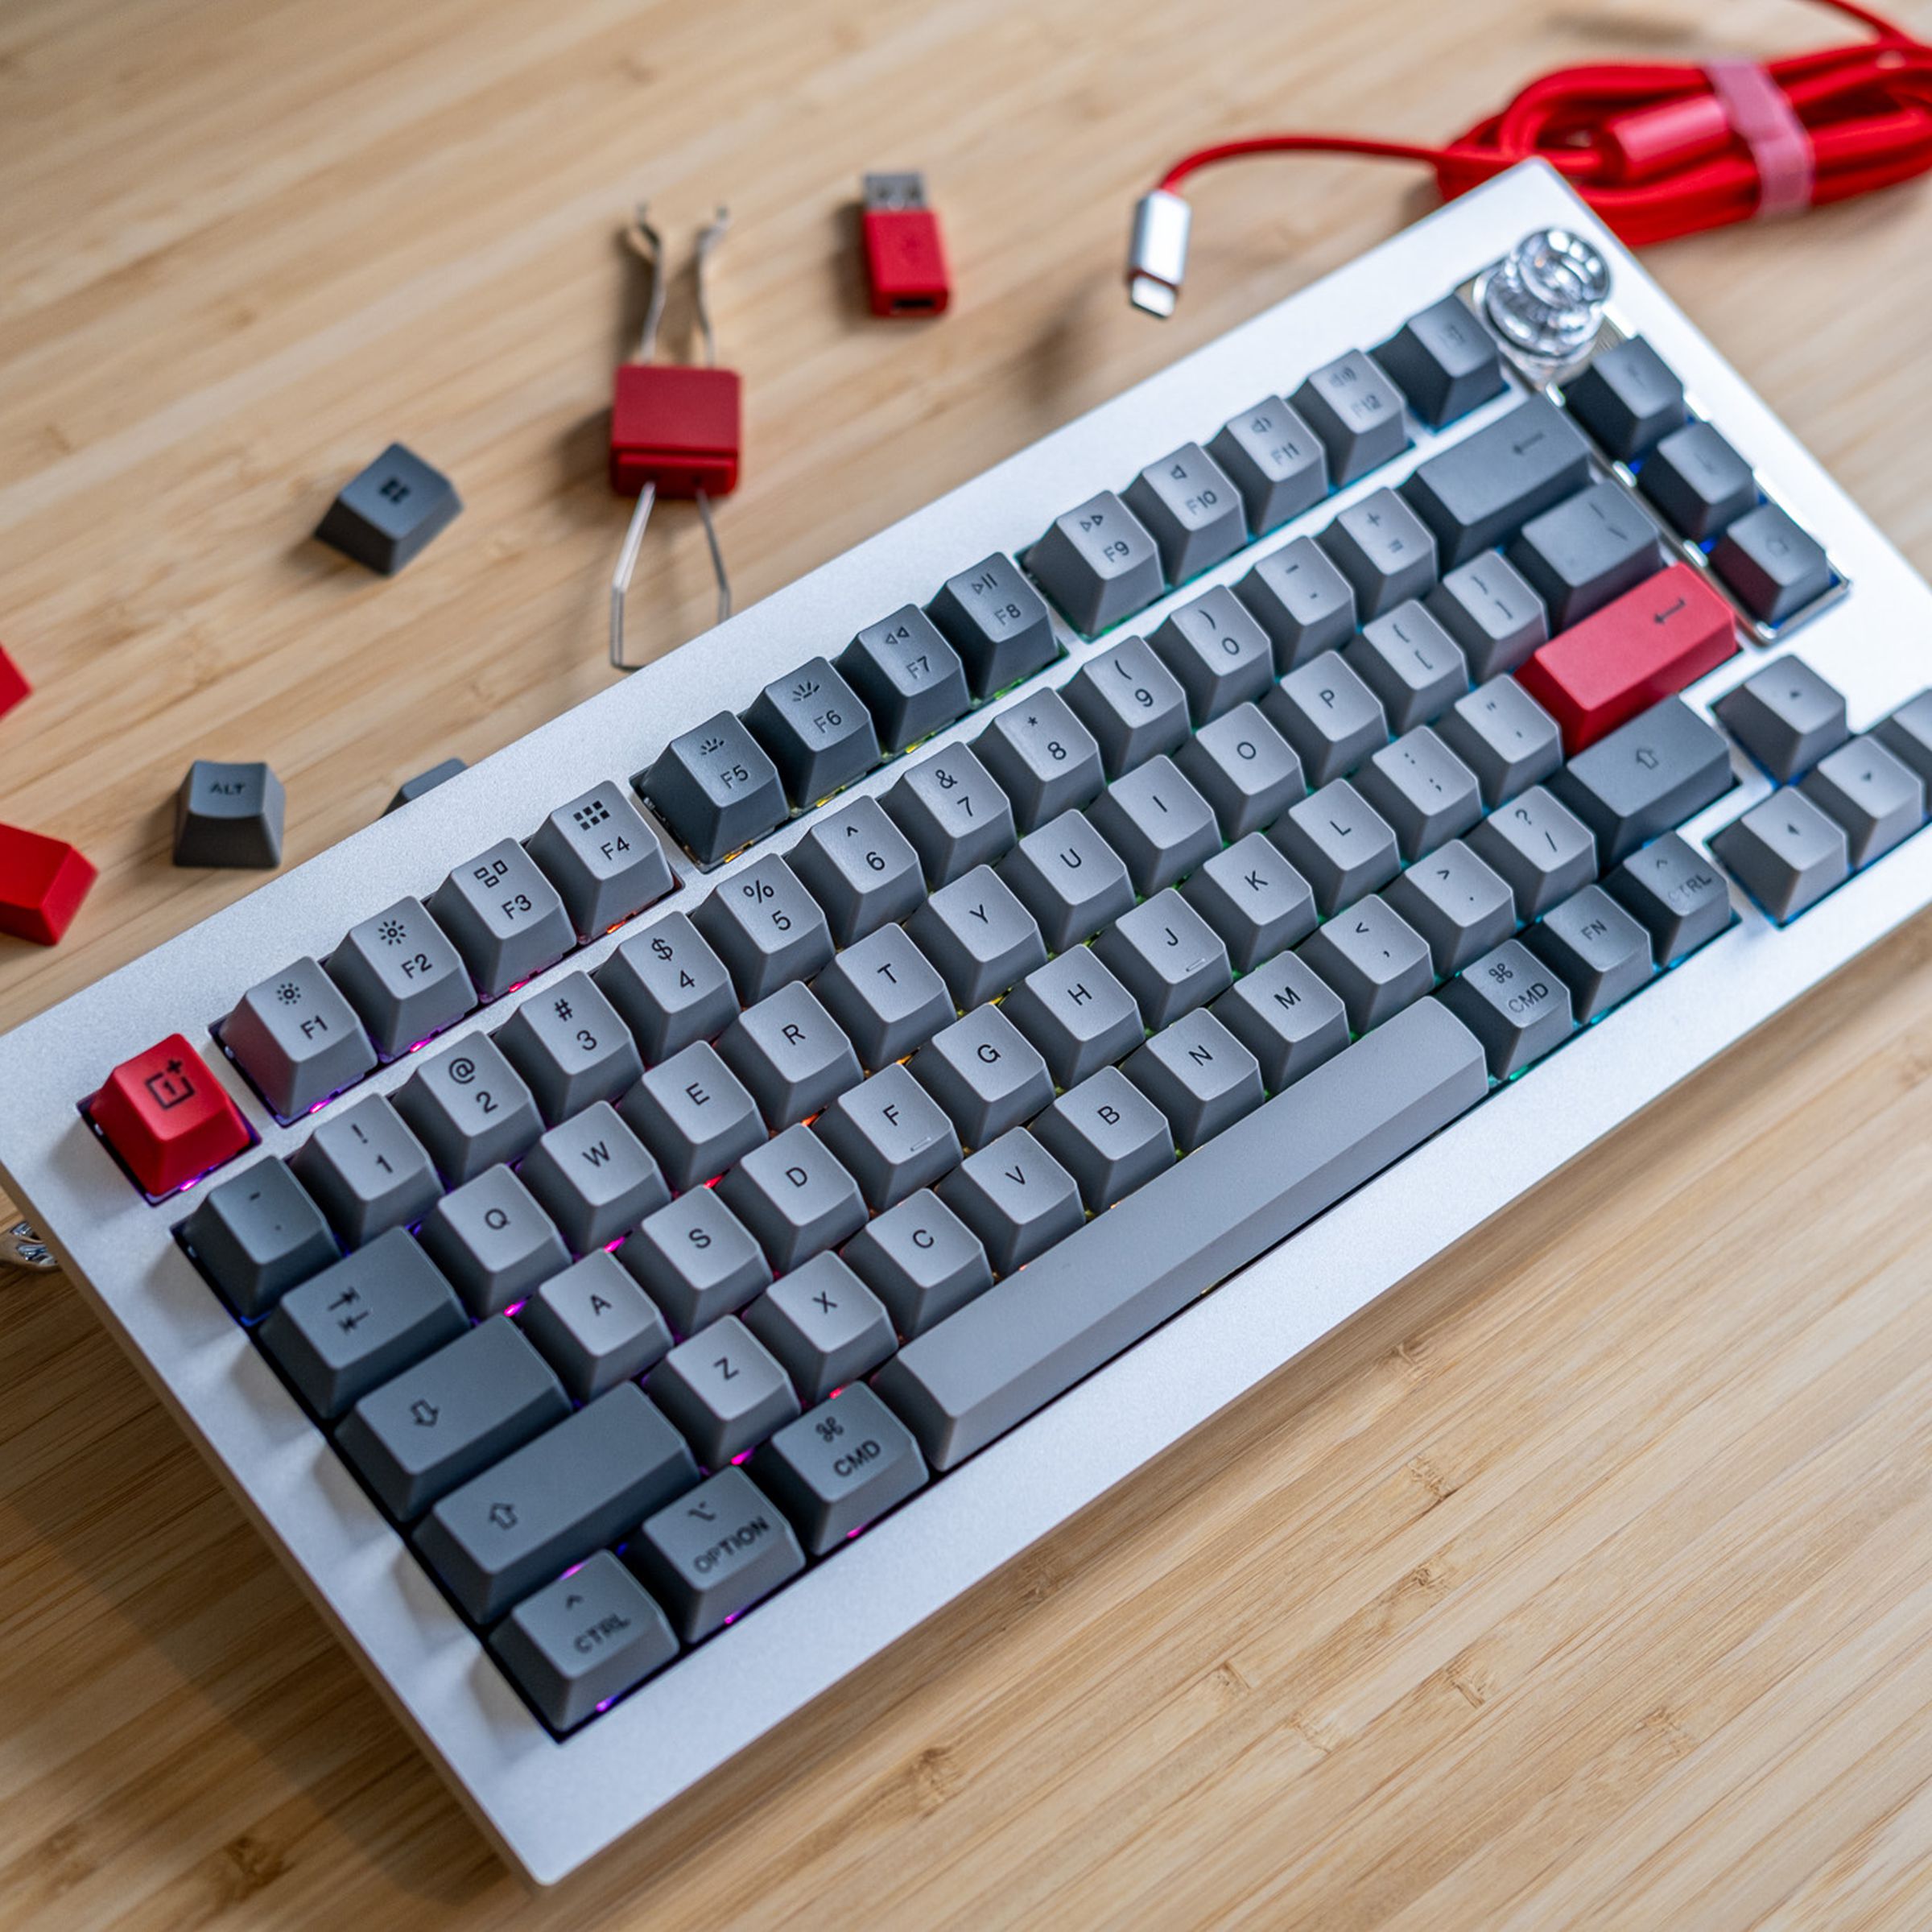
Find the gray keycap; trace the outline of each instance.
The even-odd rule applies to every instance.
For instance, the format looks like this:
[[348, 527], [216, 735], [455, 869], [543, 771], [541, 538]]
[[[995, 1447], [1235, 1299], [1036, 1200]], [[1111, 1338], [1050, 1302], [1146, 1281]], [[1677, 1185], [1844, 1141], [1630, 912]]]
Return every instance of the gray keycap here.
[[1495, 341], [1459, 298], [1451, 293], [1411, 317], [1393, 338], [1373, 351], [1378, 365], [1387, 369], [1420, 415], [1437, 426], [1451, 422], [1501, 391], [1505, 385]]
[[1919, 829], [1926, 819], [1925, 786], [1920, 778], [1873, 737], [1858, 737], [1826, 757], [1802, 782], [1802, 791], [1846, 831], [1851, 862], [1855, 869], [1869, 864]]
[[1629, 857], [1604, 881], [1608, 893], [1649, 931], [1657, 964], [1667, 967], [1724, 931], [1731, 919], [1731, 908], [1726, 883], [1715, 865], [1675, 833], [1668, 833]]
[[806, 985], [789, 985], [743, 1013], [717, 1043], [720, 1057], [751, 1094], [767, 1123], [775, 1129], [790, 1126], [817, 1111], [862, 1076], [859, 1062], [851, 1043]]
[[759, 1484], [791, 1520], [807, 1554], [822, 1556], [914, 1492], [928, 1480], [924, 1461], [910, 1432], [866, 1385], [853, 1383], [779, 1431], [754, 1455], [750, 1467]]
[[1435, 584], [1437, 576], [1436, 547], [1433, 535], [1403, 501], [1389, 489], [1375, 491], [1342, 511], [1317, 540], [1354, 589], [1359, 612], [1364, 622], [1422, 597]]
[[542, 1282], [568, 1265], [571, 1258], [555, 1227], [514, 1172], [499, 1166], [441, 1198], [425, 1216], [418, 1234], [423, 1247], [477, 1318], [497, 1313], [520, 1300]]
[[669, 832], [704, 865], [715, 865], [783, 822], [789, 811], [783, 785], [775, 765], [742, 721], [729, 712], [722, 712], [674, 738], [652, 765], [632, 778], [633, 787], [651, 804]]
[[1069, 706], [1095, 737], [1108, 778], [1117, 778], [1156, 753], [1175, 749], [1187, 737], [1189, 720], [1185, 695], [1177, 680], [1142, 638], [1129, 636], [1084, 664], [1062, 690]]
[[1410, 732], [1375, 754], [1357, 774], [1355, 782], [1360, 795], [1393, 828], [1404, 860], [1412, 861], [1471, 828], [1482, 815], [1483, 803], [1474, 773], [1450, 751], [1435, 732], [1425, 725]]
[[1232, 971], [1226, 945], [1194, 907], [1170, 887], [1145, 900], [1095, 940], [1093, 952], [1136, 998], [1148, 1030], [1158, 1031], [1195, 1007], [1217, 997], [1231, 982]]
[[741, 1614], [805, 1567], [803, 1556], [789, 1524], [740, 1469], [721, 1469], [683, 1499], [646, 1520], [626, 1554], [664, 1604], [683, 1641], [694, 1644]]
[[698, 1472], [685, 1442], [634, 1383], [618, 1385], [446, 1496], [434, 1506], [414, 1534], [416, 1549], [472, 1621], [487, 1624], [535, 1587], [611, 1542], [697, 1480]]
[[974, 741], [975, 752], [1011, 799], [1017, 829], [1028, 832], [1065, 811], [1084, 805], [1100, 791], [1106, 778], [1096, 741], [1057, 691], [1036, 693], [997, 714]]
[[543, 1123], [530, 1092], [491, 1039], [479, 1034], [464, 1039], [429, 1058], [393, 1096], [396, 1109], [428, 1152], [446, 1183], [460, 1186], [496, 1164], [518, 1158], [543, 1131]]
[[1003, 993], [1023, 975], [1046, 960], [1046, 949], [1038, 925], [1016, 896], [989, 867], [981, 866], [935, 893], [906, 922], [905, 930], [941, 974], [957, 1007], [966, 1010]]
[[964, 714], [972, 702], [963, 663], [925, 613], [909, 604], [861, 631], [836, 661], [837, 669], [869, 709], [881, 747], [888, 753], [902, 752]]
[[1600, 865], [1596, 841], [1587, 827], [1541, 785], [1534, 786], [1475, 828], [1468, 838], [1468, 847], [1507, 884], [1514, 898], [1518, 919], [1532, 921], [1596, 878]]
[[1522, 402], [1504, 416], [1422, 463], [1402, 487], [1402, 494], [1437, 539], [1445, 571], [1464, 565], [1514, 534], [1526, 522], [1584, 486], [1589, 480], [1588, 450], [1584, 440], [1546, 398], [1538, 396]]
[[918, 852], [928, 883], [936, 888], [956, 880], [977, 865], [995, 863], [1015, 842], [1018, 835], [1010, 799], [968, 747], [954, 743], [919, 761], [882, 796], [883, 808]]
[[1001, 1282], [904, 1348], [878, 1372], [873, 1386], [910, 1426], [935, 1469], [948, 1469], [1042, 1406], [1459, 1116], [1488, 1092], [1481, 1048], [1470, 1032], [1435, 1001], [1424, 1001], [1307, 1077], [1291, 1094], [1267, 1103], [1221, 1135], [1210, 1158], [1184, 1162], [1088, 1223], [1014, 1279]]
[[645, 1058], [654, 1065], [696, 1041], [715, 1038], [736, 1016], [739, 1006], [729, 972], [684, 914], [678, 911], [659, 919], [623, 943], [593, 975], [596, 985], [630, 1027]]
[[602, 934], [672, 891], [675, 881], [660, 841], [632, 803], [614, 783], [605, 780], [552, 811], [527, 841], [528, 849], [559, 893], [576, 934], [585, 941]]
[[663, 1312], [675, 1334], [689, 1336], [745, 1304], [770, 1282], [772, 1271], [755, 1239], [710, 1187], [696, 1187], [651, 1217], [617, 1250], [617, 1258]]
[[902, 1065], [891, 1065], [836, 1097], [814, 1121], [814, 1129], [855, 1181], [874, 1212], [889, 1208], [921, 1187], [934, 1183], [961, 1158], [962, 1150], [952, 1121], [939, 1104]]
[[1246, 972], [1265, 959], [1298, 943], [1315, 928], [1318, 918], [1311, 887], [1277, 846], [1259, 832], [1252, 832], [1213, 857], [1181, 887], [1183, 896], [1223, 940], [1235, 972]]
[[1509, 550], [1509, 559], [1544, 601], [1554, 631], [1568, 628], [1662, 568], [1662, 550], [1656, 527], [1619, 485], [1605, 480], [1595, 483], [1529, 522]]
[[685, 1436], [702, 1468], [721, 1468], [800, 1413], [799, 1400], [781, 1366], [736, 1315], [729, 1315], [672, 1348], [652, 1371], [646, 1386], [652, 1399]]
[[1290, 400], [1323, 443], [1333, 483], [1339, 488], [1401, 453], [1408, 440], [1402, 418], [1404, 397], [1387, 375], [1362, 351], [1352, 350], [1312, 373]]
[[842, 1250], [845, 1261], [881, 1300], [899, 1335], [909, 1337], [924, 1331], [993, 1284], [991, 1265], [976, 1236], [929, 1190], [922, 1190], [870, 1221]]
[[[1773, 662], [1723, 696], [1713, 708], [1715, 716], [1758, 763], [1781, 783], [1787, 784], [1843, 742], [1849, 736], [1845, 698], [1801, 659], [1789, 655]], [[1885, 742], [1887, 727], [1882, 724], [1876, 735]]]
[[1070, 811], [1025, 837], [1000, 865], [998, 876], [1036, 921], [1049, 953], [1059, 953], [1089, 937], [1133, 904], [1135, 892], [1125, 865], [1084, 813]]
[[376, 1065], [375, 1050], [348, 1002], [316, 960], [304, 956], [250, 989], [221, 1025], [221, 1042], [271, 1109], [284, 1121], [304, 1113], [360, 1079]]
[[1926, 691], [1909, 700], [1875, 726], [1872, 735], [1898, 761], [1916, 774], [1922, 782], [1932, 786], [1932, 691]]
[[968, 1157], [937, 1189], [939, 1197], [980, 1239], [997, 1274], [1004, 1276], [1023, 1266], [1081, 1226], [1083, 1213], [1079, 1191], [1072, 1178], [1024, 1129], [1015, 1128]]
[[1561, 734], [1554, 720], [1513, 678], [1497, 675], [1459, 699], [1436, 723], [1435, 729], [1445, 744], [1476, 776], [1484, 806], [1493, 810], [1552, 774], [1563, 762]]
[[1657, 704], [1577, 755], [1551, 781], [1551, 789], [1596, 833], [1601, 866], [1606, 869], [1648, 840], [1679, 824], [1724, 793], [1732, 782], [1728, 751], [1720, 734], [1678, 698]]
[[1353, 587], [1311, 537], [1298, 537], [1262, 559], [1235, 586], [1236, 594], [1269, 637], [1274, 650], [1277, 672], [1284, 675], [1346, 642], [1356, 628], [1356, 605]]
[[1174, 1132], [1161, 1108], [1117, 1067], [1105, 1067], [1063, 1095], [1034, 1122], [1031, 1130], [1040, 1144], [1074, 1178], [1087, 1209], [1100, 1212], [1172, 1164], [1176, 1157]]
[[745, 1311], [744, 1323], [783, 1367], [803, 1402], [822, 1402], [837, 1389], [867, 1374], [894, 1352], [897, 1340], [886, 1309], [842, 1259], [827, 1252], [781, 1279]]
[[646, 1371], [670, 1349], [674, 1338], [663, 1312], [610, 1253], [600, 1249], [538, 1286], [514, 1318], [522, 1330], [551, 1365], [572, 1400], [581, 1404]]
[[568, 1732], [673, 1660], [680, 1647], [663, 1612], [613, 1553], [599, 1550], [583, 1564], [520, 1603], [491, 1634], [489, 1648], [553, 1732]]
[[1058, 651], [1045, 605], [1009, 557], [997, 552], [947, 580], [927, 608], [927, 613], [960, 656], [974, 696], [989, 697], [1052, 662]]
[[660, 1165], [671, 1187], [679, 1192], [714, 1179], [768, 1137], [766, 1126], [753, 1096], [708, 1042], [697, 1042], [650, 1069], [619, 1103], [618, 1113]]
[[323, 1122], [291, 1158], [291, 1165], [346, 1248], [359, 1248], [387, 1229], [414, 1223], [423, 1216], [442, 1191], [428, 1154], [383, 1096], [371, 1095]]
[[608, 1103], [600, 1101], [547, 1133], [524, 1158], [519, 1177], [555, 1225], [571, 1253], [582, 1255], [602, 1248], [669, 1202], [671, 1191], [654, 1159]]
[[477, 1005], [475, 990], [453, 945], [417, 898], [405, 898], [353, 928], [324, 962], [324, 970], [347, 997], [382, 1057], [396, 1059], [460, 1018]]
[[1223, 836], [1232, 842], [1261, 830], [1307, 793], [1298, 757], [1253, 704], [1244, 704], [1204, 727], [1182, 748], [1174, 762], [1214, 811]]
[[1523, 934], [1525, 944], [1563, 977], [1570, 992], [1573, 1015], [1580, 1024], [1596, 1019], [1648, 983], [1655, 969], [1649, 934], [1598, 885], [1589, 886], [1553, 910]]
[[1209, 1009], [1257, 1059], [1266, 1090], [1274, 1093], [1294, 1083], [1349, 1046], [1347, 1014], [1339, 995], [1294, 953], [1282, 953], [1245, 976]]
[[1170, 584], [1182, 584], [1243, 547], [1249, 539], [1241, 496], [1232, 481], [1198, 444], [1187, 444], [1139, 472], [1124, 494], [1125, 503], [1154, 539], [1164, 574]]
[[823, 656], [811, 658], [765, 687], [744, 714], [744, 722], [775, 764], [793, 804], [805, 808], [862, 775], [880, 760], [881, 750], [870, 713], [855, 691]]
[[398, 1228], [283, 1294], [258, 1331], [261, 1344], [313, 1412], [326, 1422], [343, 1413], [361, 1395], [467, 1329], [462, 1306], [433, 1263], [407, 1232]]
[[575, 972], [558, 980], [543, 992], [527, 997], [494, 1036], [500, 1048], [528, 1085], [546, 1121], [554, 1124], [601, 1100], [613, 1100], [627, 1090], [642, 1072], [642, 1063], [634, 1038], [615, 1009], [586, 973]]
[[389, 815], [462, 773], [468, 768], [464, 760], [452, 757], [402, 782], [385, 807], [383, 815]]
[[1288, 674], [1263, 701], [1261, 708], [1300, 758], [1307, 783], [1311, 789], [1324, 786], [1355, 769], [1392, 735], [1381, 704], [1340, 654], [1327, 652]]
[[1428, 945], [1381, 897], [1371, 894], [1324, 925], [1298, 948], [1299, 956], [1340, 995], [1353, 1033], [1365, 1034], [1430, 989], [1435, 977]]
[[819, 820], [787, 856], [791, 869], [819, 902], [836, 945], [844, 946], [909, 914], [925, 896], [926, 886], [917, 853], [875, 798], [861, 795]]
[[286, 802], [283, 783], [266, 763], [217, 762], [197, 758], [192, 762], [175, 798], [172, 856], [176, 866], [273, 869], [281, 864]]
[[1637, 336], [1596, 355], [1587, 369], [1564, 382], [1565, 402], [1610, 456], [1626, 462], [1642, 454], [1686, 418], [1686, 402], [1682, 383], [1644, 338]]
[[1188, 875], [1221, 847], [1220, 833], [1212, 808], [1167, 756], [1157, 756], [1114, 782], [1090, 808], [1089, 816], [1109, 846], [1121, 857], [1137, 893], [1150, 895]]
[[1638, 474], [1638, 488], [1682, 535], [1699, 542], [1714, 538], [1757, 502], [1757, 489], [1750, 466], [1710, 423], [1695, 420], [1664, 436], [1645, 459]]
[[1390, 882], [1381, 894], [1389, 906], [1426, 941], [1437, 976], [1448, 977], [1513, 935], [1517, 922], [1513, 894], [1505, 881], [1459, 837], [1444, 844]]
[[1459, 650], [1422, 605], [1409, 601], [1366, 624], [1360, 638], [1348, 646], [1344, 658], [1381, 700], [1391, 729], [1399, 736], [1436, 719], [1469, 689], [1468, 670]]
[[1136, 1001], [1088, 947], [1076, 945], [1029, 975], [1003, 1001], [1001, 1011], [1044, 1057], [1056, 1087], [1071, 1088], [1138, 1046], [1145, 1030]]
[[939, 973], [902, 927], [889, 925], [840, 953], [813, 983], [813, 993], [852, 1042], [861, 1066], [876, 1071], [908, 1055], [956, 1017], [956, 1004]]
[[1257, 1058], [1208, 1011], [1195, 1011], [1152, 1037], [1125, 1064], [1122, 1071], [1166, 1116], [1175, 1145], [1183, 1154], [1199, 1147], [1263, 1103], [1263, 1084]]
[[1576, 1029], [1567, 989], [1560, 976], [1517, 940], [1510, 939], [1483, 957], [1441, 989], [1438, 997], [1482, 1042], [1491, 1077], [1506, 1080], [1562, 1043]]
[[453, 870], [428, 901], [428, 909], [456, 946], [479, 993], [485, 999], [494, 999], [546, 969], [576, 947], [576, 935], [560, 896], [530, 854], [514, 840], [504, 839]]
[[1326, 456], [1314, 431], [1280, 396], [1272, 394], [1230, 419], [1208, 444], [1208, 452], [1241, 493], [1249, 529], [1257, 535], [1265, 535], [1326, 495], [1327, 488]]
[[1776, 922], [1785, 923], [1815, 903], [1850, 876], [1848, 844], [1844, 831], [1802, 792], [1785, 787], [1721, 831], [1711, 841], [1714, 854]]
[[693, 913], [694, 925], [729, 970], [741, 1002], [749, 1006], [795, 980], [810, 978], [832, 957], [833, 943], [824, 912], [781, 857], [767, 853], [723, 882]]
[[1055, 519], [1025, 558], [1026, 568], [1078, 631], [1096, 636], [1154, 601], [1166, 587], [1155, 540], [1113, 491], [1103, 491]]
[[947, 1113], [968, 1149], [983, 1146], [1051, 1103], [1054, 1084], [1043, 1058], [996, 1006], [985, 1005], [940, 1031], [911, 1059], [910, 1070]]
[[1294, 807], [1272, 828], [1271, 839], [1309, 883], [1322, 917], [1327, 918], [1392, 879], [1400, 869], [1400, 854], [1393, 830], [1348, 781], [1338, 779]]
[[262, 1314], [288, 1290], [335, 1262], [340, 1253], [321, 1211], [283, 1163], [268, 1158], [207, 1190], [178, 1232], [179, 1238], [232, 1309], [245, 1319]]
[[336, 1436], [336, 1446], [392, 1517], [404, 1523], [414, 1520], [444, 1494], [569, 1414], [571, 1404], [558, 1377], [511, 1323], [499, 1316], [486, 1320], [415, 1364], [360, 1401], [344, 1420]]
[[1192, 723], [1198, 728], [1265, 692], [1274, 683], [1274, 648], [1267, 633], [1228, 587], [1219, 585], [1171, 612], [1150, 638], [1150, 646], [1187, 693]]
[[1426, 607], [1463, 652], [1472, 678], [1484, 682], [1516, 670], [1549, 638], [1548, 614], [1541, 598], [1500, 553], [1485, 551], [1447, 573], [1424, 601]]
[[775, 1272], [786, 1273], [821, 1250], [846, 1241], [864, 1224], [867, 1211], [857, 1183], [807, 1127], [793, 1125], [749, 1154], [718, 1183], [724, 1201], [759, 1243]]

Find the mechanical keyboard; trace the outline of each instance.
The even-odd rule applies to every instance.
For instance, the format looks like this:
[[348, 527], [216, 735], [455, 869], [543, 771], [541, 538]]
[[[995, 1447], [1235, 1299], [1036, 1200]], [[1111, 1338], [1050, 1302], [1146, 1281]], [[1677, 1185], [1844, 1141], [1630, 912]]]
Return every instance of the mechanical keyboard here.
[[0, 1176], [507, 1856], [539, 1883], [557, 1880], [1572, 1157], [1932, 898], [1928, 589], [1551, 171], [1521, 167], [7, 1036]]

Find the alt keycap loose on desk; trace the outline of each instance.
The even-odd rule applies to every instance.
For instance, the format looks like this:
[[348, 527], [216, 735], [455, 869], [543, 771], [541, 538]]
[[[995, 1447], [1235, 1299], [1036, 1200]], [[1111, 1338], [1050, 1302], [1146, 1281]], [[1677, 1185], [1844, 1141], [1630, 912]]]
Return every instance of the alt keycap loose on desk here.
[[176, 795], [173, 851], [173, 863], [182, 867], [272, 869], [280, 865], [286, 795], [280, 781], [266, 763], [227, 763], [198, 759], [192, 765]]

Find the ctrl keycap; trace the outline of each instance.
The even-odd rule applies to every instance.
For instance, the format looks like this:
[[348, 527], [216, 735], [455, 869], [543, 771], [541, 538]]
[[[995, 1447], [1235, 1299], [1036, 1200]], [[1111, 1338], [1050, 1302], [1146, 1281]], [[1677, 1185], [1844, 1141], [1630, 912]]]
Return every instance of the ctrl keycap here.
[[252, 1143], [250, 1130], [231, 1098], [186, 1038], [176, 1034], [116, 1067], [86, 1107], [91, 1121], [142, 1190], [152, 1197], [169, 1194], [244, 1150]]
[[627, 1557], [668, 1606], [681, 1637], [692, 1644], [714, 1633], [804, 1567], [804, 1558], [789, 1523], [740, 1468], [720, 1470], [686, 1496], [647, 1519], [628, 1548]]
[[64, 935], [97, 877], [97, 869], [73, 846], [27, 830], [0, 824], [0, 932], [43, 945], [53, 945]]

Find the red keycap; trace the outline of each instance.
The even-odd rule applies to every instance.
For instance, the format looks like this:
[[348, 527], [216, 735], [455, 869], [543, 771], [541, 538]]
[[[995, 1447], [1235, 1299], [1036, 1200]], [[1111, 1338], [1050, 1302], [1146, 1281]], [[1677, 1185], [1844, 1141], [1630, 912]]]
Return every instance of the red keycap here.
[[0, 646], [0, 716], [3, 716], [30, 693], [31, 687], [24, 675], [8, 654], [3, 646]]
[[61, 939], [97, 877], [96, 868], [72, 845], [33, 832], [0, 824], [0, 931], [42, 944], [53, 944]]
[[1737, 648], [1732, 609], [1690, 565], [1678, 563], [1638, 585], [1541, 647], [1517, 674], [1519, 682], [1557, 720], [1568, 754], [1573, 756], [1650, 706], [1675, 694], [1733, 654]]
[[144, 1191], [152, 1196], [168, 1195], [244, 1150], [252, 1143], [250, 1130], [231, 1098], [186, 1038], [177, 1034], [117, 1067], [89, 1105], [89, 1117]]

